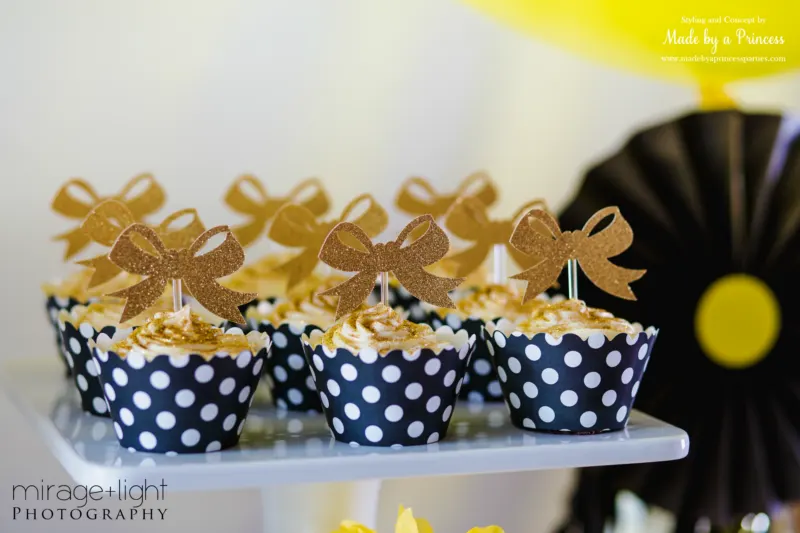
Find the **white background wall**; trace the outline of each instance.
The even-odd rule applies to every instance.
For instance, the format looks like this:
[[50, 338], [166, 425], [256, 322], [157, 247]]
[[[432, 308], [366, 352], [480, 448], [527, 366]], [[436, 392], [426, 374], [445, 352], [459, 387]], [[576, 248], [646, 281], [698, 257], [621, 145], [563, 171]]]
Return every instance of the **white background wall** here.
[[[338, 209], [355, 194], [369, 190], [388, 206], [400, 180], [411, 174], [428, 175], [444, 190], [475, 169], [488, 169], [504, 189], [497, 214], [509, 214], [523, 197], [545, 196], [555, 208], [564, 205], [585, 166], [610, 152], [638, 127], [687, 110], [695, 104], [694, 88], [667, 85], [593, 65], [516, 33], [454, 1], [446, 0], [270, 0], [182, 1], [0, 0], [0, 222], [3, 226], [0, 277], [4, 299], [0, 359], [52, 353], [39, 290], [40, 282], [63, 272], [60, 247], [48, 241], [63, 225], [47, 208], [56, 188], [68, 177], [84, 176], [102, 193], [115, 192], [124, 180], [142, 171], [152, 171], [170, 193], [167, 211], [196, 205], [208, 225], [235, 222], [221, 204], [221, 195], [236, 174], [255, 172], [275, 194], [288, 191], [290, 181], [316, 174], [326, 179]], [[501, 522], [509, 532], [538, 533], [557, 520], [569, 478], [565, 471], [475, 478], [396, 481], [385, 484], [382, 516], [385, 532], [399, 502], [412, 506], [446, 532], [458, 532], [478, 523]], [[55, 531], [55, 524], [9, 522], [11, 482], [68, 482], [66, 475], [17, 413], [0, 399], [0, 531]], [[171, 519], [161, 531], [255, 531], [261, 524], [258, 492], [170, 495]], [[747, 107], [800, 109], [800, 80], [797, 76], [734, 87], [734, 93]], [[138, 525], [63, 524], [60, 531], [140, 531]]]

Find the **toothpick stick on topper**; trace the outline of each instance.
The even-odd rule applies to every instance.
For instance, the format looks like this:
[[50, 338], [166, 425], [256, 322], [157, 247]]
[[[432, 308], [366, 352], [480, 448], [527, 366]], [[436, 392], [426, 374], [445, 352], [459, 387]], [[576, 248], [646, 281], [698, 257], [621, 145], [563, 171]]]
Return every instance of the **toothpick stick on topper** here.
[[[395, 201], [396, 207], [405, 213], [416, 216], [430, 213], [434, 219], [440, 219], [459, 196], [473, 196], [479, 199], [485, 206], [492, 206], [497, 201], [497, 191], [495, 185], [487, 173], [481, 171], [472, 174], [463, 180], [454, 193], [446, 194], [438, 194], [429, 181], [421, 177], [412, 177], [406, 180], [401, 186]], [[415, 189], [419, 190], [423, 195], [418, 194]]]
[[[358, 308], [374, 288], [376, 278], [380, 273], [384, 281], [389, 272], [393, 273], [399, 282], [413, 295], [419, 299], [440, 307], [456, 308], [448, 293], [462, 283], [464, 278], [449, 278], [436, 276], [425, 271], [423, 267], [434, 264], [445, 256], [449, 249], [449, 240], [446, 234], [436, 223], [432, 215], [428, 214], [415, 218], [403, 229], [395, 240], [385, 243], [373, 244], [367, 234], [358, 226], [350, 222], [340, 222], [328, 234], [319, 253], [319, 258], [333, 268], [347, 272], [358, 272], [355, 276], [341, 284], [319, 294], [339, 296], [336, 319]], [[413, 231], [424, 224], [428, 225], [426, 230], [416, 241], [404, 246], [405, 241]], [[340, 238], [345, 235], [353, 236], [367, 251], [359, 250], [347, 244]]]
[[[102, 202], [93, 209], [80, 226], [88, 237], [97, 244], [110, 248], [125, 229], [136, 222], [136, 218], [125, 204], [117, 200], [110, 199]], [[151, 227], [157, 234], [167, 248], [176, 249], [189, 247], [195, 239], [206, 230], [195, 209], [184, 209], [171, 214], [159, 224]], [[121, 273], [122, 269], [113, 263], [105, 253], [93, 258], [79, 261], [76, 263], [94, 270], [87, 288], [93, 288], [109, 281]], [[156, 250], [143, 238], [136, 243], [152, 254]], [[179, 227], [173, 227], [175, 222], [188, 217], [188, 222]]]
[[[245, 257], [244, 251], [228, 226], [216, 226], [206, 231], [196, 238], [188, 248], [168, 249], [155, 230], [143, 224], [137, 223], [126, 228], [116, 240], [108, 256], [115, 265], [130, 273], [147, 277], [139, 283], [107, 295], [126, 299], [120, 322], [124, 323], [145, 311], [155, 303], [163, 293], [165, 285], [172, 279], [173, 285], [173, 297], [178, 308], [180, 300], [181, 283], [185, 283], [194, 298], [209, 311], [233, 323], [244, 324], [245, 320], [237, 306], [250, 302], [258, 296], [254, 293], [243, 293], [223, 287], [215, 280], [233, 273], [243, 265]], [[201, 255], [197, 255], [211, 238], [221, 233], [225, 233], [225, 240], [220, 245]], [[137, 237], [144, 239], [156, 251], [152, 254], [139, 245]]]
[[[536, 264], [511, 278], [528, 281], [523, 302], [529, 301], [553, 285], [566, 264], [570, 264], [572, 272], [570, 278], [576, 278], [578, 263], [589, 279], [598, 287], [608, 293], [623, 299], [636, 300], [635, 296], [629, 285], [643, 276], [647, 270], [627, 269], [611, 263], [608, 259], [617, 256], [630, 247], [633, 242], [633, 230], [616, 207], [607, 207], [595, 213], [587, 222], [581, 230], [562, 232], [556, 219], [549, 213], [540, 209], [530, 210], [520, 221], [511, 238], [511, 243], [517, 250], [542, 259]], [[593, 234], [592, 232], [598, 224], [609, 216], [614, 217], [605, 228]], [[571, 291], [571, 297], [577, 297], [577, 279], [570, 279]]]
[[[234, 211], [249, 217], [251, 221], [231, 229], [242, 246], [247, 247], [257, 240], [264, 232], [269, 222], [285, 204], [292, 203], [304, 206], [316, 217], [326, 214], [330, 207], [330, 200], [320, 181], [315, 178], [309, 178], [302, 181], [290, 191], [286, 197], [270, 197], [262, 183], [253, 175], [244, 175], [237, 178], [228, 190], [224, 198], [225, 203]], [[246, 186], [252, 187], [258, 198], [251, 197], [246, 191]]]
[[[145, 173], [137, 176], [128, 181], [118, 194], [110, 197], [124, 203], [134, 217], [136, 221], [140, 221], [162, 207], [166, 199], [165, 191], [155, 180], [153, 176]], [[79, 178], [71, 178], [58, 191], [50, 207], [57, 213], [68, 218], [83, 221], [93, 208], [107, 198], [100, 197], [89, 183]], [[67, 248], [64, 257], [65, 262], [83, 250], [91, 242], [89, 238], [79, 226], [64, 233], [55, 236], [53, 240], [63, 240], [67, 242]], [[145, 182], [147, 187], [137, 195], [133, 195], [134, 190]], [[75, 195], [77, 194], [88, 197], [88, 202]]]
[[[492, 220], [487, 215], [487, 206], [476, 197], [460, 197], [451, 207], [444, 219], [444, 226], [452, 235], [475, 244], [448, 257], [457, 264], [455, 274], [459, 276], [467, 276], [479, 268], [493, 249], [497, 252], [497, 245], [502, 246], [502, 253], [507, 252], [519, 266], [526, 268], [537, 262], [538, 258], [527, 254], [513, 247], [509, 242], [514, 229], [514, 224], [524, 212], [534, 207], [547, 210], [544, 200], [536, 199], [524, 204], [511, 218]], [[504, 257], [495, 257], [495, 263], [504, 263]], [[503, 265], [496, 265], [496, 268], [503, 268]], [[495, 279], [498, 284], [502, 280]]]
[[[274, 269], [287, 276], [287, 291], [312, 274], [319, 261], [319, 254], [323, 243], [333, 227], [341, 222], [348, 221], [358, 226], [369, 238], [373, 238], [383, 232], [388, 224], [388, 214], [377, 202], [372, 195], [364, 194], [352, 200], [344, 209], [340, 217], [329, 221], [318, 221], [312, 212], [305, 206], [294, 204], [285, 205], [277, 213], [269, 229], [269, 237], [282, 246], [305, 248], [298, 255]], [[365, 206], [359, 216], [357, 209], [361, 206]], [[354, 214], [358, 214], [351, 221], [350, 219]], [[352, 240], [347, 244], [356, 244]]]

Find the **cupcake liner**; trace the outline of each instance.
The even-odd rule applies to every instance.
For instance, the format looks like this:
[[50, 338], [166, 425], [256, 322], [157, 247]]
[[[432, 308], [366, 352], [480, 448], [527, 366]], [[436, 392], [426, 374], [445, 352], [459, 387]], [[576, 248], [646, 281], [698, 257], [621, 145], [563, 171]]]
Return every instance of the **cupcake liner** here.
[[503, 396], [493, 359], [485, 341], [484, 328], [485, 324], [483, 320], [471, 317], [464, 319], [454, 313], [450, 313], [442, 318], [436, 313], [432, 312], [428, 322], [436, 329], [446, 325], [454, 329], [464, 328], [470, 335], [475, 335], [478, 339], [465, 376], [462, 388], [458, 397], [473, 402], [498, 402], [503, 401]]
[[[441, 337], [447, 335], [454, 340], [453, 346], [438, 353], [426, 348], [413, 353], [395, 349], [384, 355], [378, 355], [374, 349], [362, 349], [357, 354], [342, 348], [331, 350], [319, 344], [313, 348], [306, 340], [304, 347], [327, 421], [335, 440], [369, 446], [406, 446], [435, 443], [446, 436], [452, 413], [476, 339], [463, 330], [454, 335], [450, 328], [441, 328], [436, 335]], [[322, 332], [317, 332], [311, 335], [313, 343]]]
[[132, 329], [120, 329], [114, 326], [107, 326], [98, 331], [91, 324], [84, 322], [76, 325], [65, 319], [63, 313], [59, 320], [59, 326], [65, 355], [72, 371], [72, 378], [81, 399], [81, 406], [83, 410], [97, 416], [110, 417], [108, 405], [103, 392], [103, 386], [99, 377], [100, 373], [93, 357], [93, 352], [89, 342], [114, 342], [113, 339], [126, 336]]
[[141, 353], [131, 352], [124, 358], [100, 345], [94, 347], [95, 360], [101, 371], [100, 377], [110, 409], [114, 429], [121, 446], [138, 451], [172, 454], [214, 452], [237, 444], [259, 380], [269, 348], [268, 344], [254, 355], [248, 349], [235, 357], [221, 353], [208, 358], [196, 354], [180, 356], [159, 355], [148, 361]]
[[46, 300], [45, 308], [52, 328], [55, 334], [57, 352], [66, 369], [66, 376], [69, 377], [72, 373], [72, 366], [70, 362], [69, 354], [65, 353], [64, 346], [62, 340], [62, 332], [59, 326], [59, 313], [63, 310], [69, 312], [75, 307], [79, 305], [88, 305], [88, 302], [81, 302], [71, 297], [67, 298], [49, 295]]
[[510, 411], [512, 423], [522, 429], [541, 431], [589, 434], [623, 429], [626, 425], [645, 369], [658, 333], [654, 327], [633, 336], [621, 333], [610, 339], [601, 333], [592, 334], [586, 340], [575, 334], [568, 333], [558, 338], [542, 333], [528, 337], [502, 321], [497, 324], [489, 322], [486, 327], [487, 348], [494, 358], [502, 390]]

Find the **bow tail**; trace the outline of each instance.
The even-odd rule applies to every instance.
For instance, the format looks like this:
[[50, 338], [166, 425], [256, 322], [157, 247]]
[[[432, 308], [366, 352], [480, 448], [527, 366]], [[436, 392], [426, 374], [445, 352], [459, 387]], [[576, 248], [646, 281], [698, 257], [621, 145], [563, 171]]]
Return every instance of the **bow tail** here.
[[122, 298], [126, 300], [124, 308], [120, 319], [120, 323], [124, 323], [142, 313], [156, 302], [163, 293], [167, 281], [164, 277], [155, 275], [148, 278], [130, 287], [108, 294], [108, 296]]
[[78, 253], [90, 244], [91, 240], [88, 235], [84, 232], [82, 228], [78, 227], [74, 229], [58, 235], [54, 237], [54, 240], [63, 240], [67, 242], [67, 248], [64, 255], [64, 260], [66, 261]]
[[421, 267], [417, 265], [410, 265], [396, 269], [393, 271], [398, 280], [408, 292], [420, 299], [436, 306], [448, 308], [455, 308], [455, 305], [448, 293], [456, 288], [466, 279], [462, 277], [456, 278], [447, 278], [434, 275], [426, 271]]
[[306, 249], [288, 261], [280, 265], [273, 270], [287, 276], [287, 287], [293, 287], [311, 275], [318, 262], [317, 254], [311, 249]]
[[333, 295], [338, 297], [336, 316], [336, 321], [344, 315], [353, 311], [361, 305], [373, 290], [377, 276], [377, 272], [370, 270], [360, 272], [345, 282], [318, 294], [322, 296]]
[[510, 277], [514, 279], [522, 280], [527, 282], [525, 293], [523, 299], [523, 303], [526, 303], [534, 298], [548, 289], [557, 278], [564, 266], [549, 259], [545, 259], [530, 268]]
[[578, 261], [581, 268], [591, 282], [606, 292], [622, 299], [632, 300], [636, 300], [636, 296], [630, 287], [630, 283], [639, 279], [646, 273], [646, 270], [639, 270], [623, 268], [610, 262], [606, 258], [586, 259], [578, 257]]
[[246, 322], [238, 307], [257, 298], [257, 293], [243, 293], [226, 288], [213, 279], [204, 278], [200, 276], [184, 275], [183, 281], [193, 296], [195, 300], [208, 310], [220, 317], [231, 322], [242, 325]]
[[489, 245], [482, 242], [478, 242], [472, 246], [449, 256], [448, 259], [452, 260], [456, 265], [455, 275], [458, 277], [466, 276], [478, 269], [484, 262], [489, 252]]
[[267, 221], [259, 216], [255, 218], [250, 222], [230, 229], [243, 248], [249, 245], [258, 239], [264, 231], [266, 226]]
[[107, 282], [119, 275], [122, 269], [117, 266], [105, 255], [101, 255], [94, 258], [78, 261], [77, 264], [94, 270], [88, 284], [88, 288], [91, 289]]

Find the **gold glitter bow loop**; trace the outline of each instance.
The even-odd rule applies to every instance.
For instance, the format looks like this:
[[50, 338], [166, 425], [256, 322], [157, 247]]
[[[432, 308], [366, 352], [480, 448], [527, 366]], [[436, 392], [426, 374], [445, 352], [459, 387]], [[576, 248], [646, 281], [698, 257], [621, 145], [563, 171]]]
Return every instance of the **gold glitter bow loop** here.
[[[538, 263], [511, 278], [527, 281], [524, 303], [534, 298], [553, 284], [568, 261], [575, 258], [586, 275], [599, 288], [622, 299], [635, 300], [635, 296], [629, 285], [643, 276], [647, 271], [623, 268], [611, 263], [608, 259], [618, 255], [630, 247], [633, 242], [633, 231], [616, 206], [598, 210], [587, 222], [581, 230], [562, 232], [556, 219], [544, 210], [534, 209], [528, 212], [519, 223], [514, 231], [510, 243], [517, 249], [532, 256], [542, 258]], [[613, 217], [608, 226], [596, 233], [592, 233], [598, 224], [609, 216]]]
[[[458, 187], [456, 192], [452, 194], [438, 194], [429, 181], [421, 177], [412, 177], [406, 180], [401, 186], [394, 204], [403, 212], [413, 215], [431, 214], [436, 220], [442, 217], [459, 196], [464, 195], [474, 197], [487, 206], [493, 205], [497, 199], [497, 192], [494, 184], [486, 172], [476, 172], [467, 177]], [[417, 191], [422, 192], [421, 196]]]
[[487, 206], [475, 197], [460, 197], [453, 205], [445, 216], [444, 225], [452, 234], [463, 240], [472, 242], [473, 245], [448, 257], [456, 264], [456, 276], [467, 276], [479, 268], [484, 262], [495, 244], [503, 244], [514, 261], [523, 268], [528, 268], [539, 259], [535, 256], [529, 255], [515, 248], [509, 243], [514, 227], [514, 223], [522, 213], [534, 207], [547, 210], [545, 202], [539, 199], [533, 200], [523, 205], [512, 218], [503, 220], [491, 220], [487, 214]]
[[[288, 203], [294, 203], [304, 206], [316, 217], [321, 216], [330, 209], [330, 200], [320, 181], [314, 177], [302, 181], [290, 191], [286, 197], [270, 197], [262, 183], [255, 176], [245, 175], [237, 178], [228, 190], [224, 198], [225, 203], [234, 211], [249, 217], [250, 221], [240, 226], [234, 227], [232, 231], [241, 244], [246, 247], [256, 241], [265, 230], [269, 221], [273, 219], [281, 207]], [[246, 185], [253, 188], [257, 197], [253, 198], [246, 191]]]
[[[449, 239], [431, 215], [423, 215], [411, 221], [393, 242], [373, 244], [367, 234], [358, 226], [350, 222], [342, 222], [336, 225], [327, 236], [318, 257], [331, 267], [347, 272], [358, 272], [350, 280], [319, 294], [339, 296], [336, 319], [359, 307], [372, 291], [378, 274], [382, 272], [392, 272], [400, 283], [413, 295], [422, 300], [440, 307], [456, 308], [448, 293], [455, 288], [464, 280], [436, 276], [425, 271], [423, 267], [433, 264], [445, 256], [449, 248]], [[424, 224], [428, 224], [427, 230], [414, 242], [403, 246], [409, 235]], [[348, 234], [360, 243], [365, 251], [358, 250], [339, 238]]]
[[[229, 321], [240, 324], [246, 323], [237, 306], [254, 300], [257, 295], [253, 293], [243, 293], [223, 287], [215, 280], [233, 273], [243, 265], [245, 257], [243, 249], [227, 226], [219, 226], [209, 229], [196, 238], [189, 248], [168, 249], [155, 230], [143, 224], [133, 224], [122, 232], [109, 253], [109, 259], [118, 267], [130, 273], [147, 277], [139, 283], [107, 295], [127, 299], [120, 319], [123, 323], [140, 314], [157, 302], [169, 280], [180, 279], [197, 301], [209, 311]], [[226, 232], [225, 240], [213, 249], [201, 255], [197, 255], [213, 236]], [[156, 253], [150, 254], [135, 241], [137, 235], [146, 240]]]
[[[91, 240], [103, 246], [112, 247], [122, 232], [129, 226], [136, 222], [135, 216], [124, 203], [114, 199], [101, 202], [89, 214], [80, 227]], [[184, 209], [171, 214], [158, 225], [152, 227], [167, 248], [176, 249], [189, 247], [196, 238], [204, 232], [205, 228], [195, 209]], [[121, 273], [121, 269], [110, 260], [106, 253], [93, 258], [78, 261], [77, 264], [94, 269], [87, 288], [93, 288], [109, 281]], [[138, 238], [137, 244], [149, 253], [157, 252], [146, 239]], [[188, 217], [189, 221], [179, 227], [174, 227], [175, 222]]]
[[[112, 198], [124, 203], [137, 221], [156, 211], [164, 204], [166, 196], [164, 191], [151, 174], [142, 174], [129, 180], [120, 192]], [[57, 213], [68, 218], [82, 220], [103, 200], [88, 182], [79, 178], [74, 178], [69, 180], [59, 189], [51, 205], [52, 209]], [[65, 261], [82, 251], [91, 241], [82, 228], [78, 227], [53, 237], [57, 240], [63, 240], [67, 242], [67, 248], [64, 257]], [[138, 194], [132, 195], [133, 191], [144, 183], [146, 188]], [[88, 197], [89, 201], [82, 200], [77, 194]]]
[[[370, 194], [363, 194], [352, 200], [345, 208], [339, 218], [325, 222], [318, 221], [310, 210], [302, 205], [290, 204], [283, 206], [278, 212], [270, 227], [269, 236], [272, 240], [284, 246], [305, 248], [304, 250], [288, 261], [278, 266], [275, 270], [287, 276], [287, 291], [312, 274], [319, 261], [319, 253], [323, 243], [333, 227], [340, 222], [348, 221], [357, 225], [370, 239], [382, 233], [388, 224], [388, 214]], [[360, 214], [351, 219], [359, 206], [365, 206]], [[358, 246], [352, 237], [345, 242], [353, 246]], [[348, 234], [341, 234], [344, 239], [351, 236]]]

